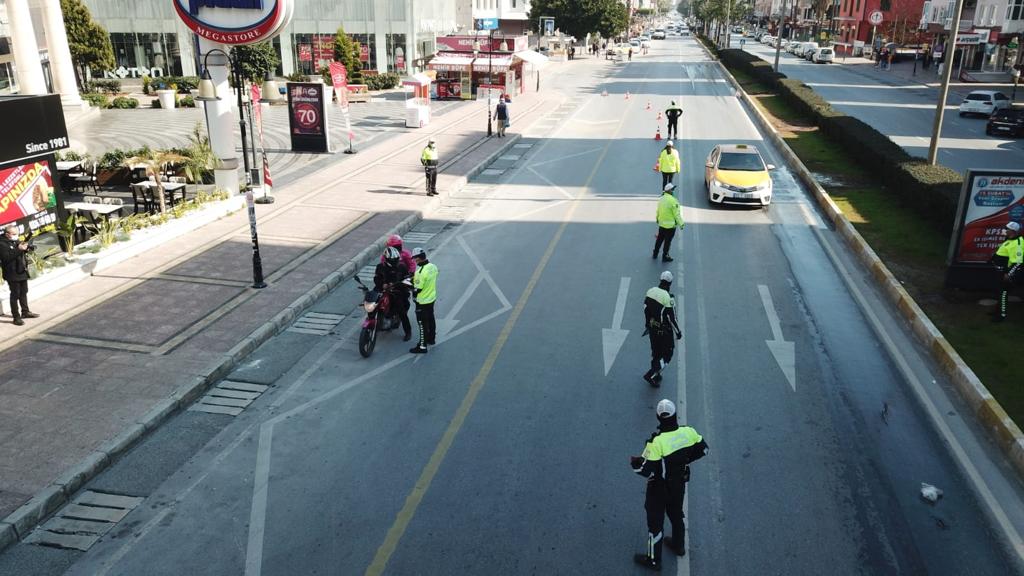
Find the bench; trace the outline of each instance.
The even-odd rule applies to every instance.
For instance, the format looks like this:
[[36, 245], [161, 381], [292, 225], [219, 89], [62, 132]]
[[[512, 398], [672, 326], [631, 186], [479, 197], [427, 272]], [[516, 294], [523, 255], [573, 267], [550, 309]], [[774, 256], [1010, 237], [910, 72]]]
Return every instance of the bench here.
[[370, 102], [370, 95], [368, 89], [368, 85], [362, 84], [350, 84], [347, 86], [348, 92], [348, 102]]

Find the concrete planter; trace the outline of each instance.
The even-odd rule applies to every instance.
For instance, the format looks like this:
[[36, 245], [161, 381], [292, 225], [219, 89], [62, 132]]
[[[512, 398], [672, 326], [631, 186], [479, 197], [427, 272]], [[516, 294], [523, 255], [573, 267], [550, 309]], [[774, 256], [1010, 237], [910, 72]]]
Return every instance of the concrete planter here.
[[[133, 231], [129, 240], [115, 243], [97, 253], [79, 253], [64, 266], [50, 270], [29, 280], [29, 293], [33, 299], [46, 296], [86, 278], [93, 274], [151, 250], [156, 247], [208, 224], [244, 207], [245, 199], [241, 194], [222, 201], [212, 202], [183, 218], [171, 220], [166, 224]], [[9, 297], [9, 289], [5, 283], [0, 289], [0, 302], [6, 302]], [[76, 248], [94, 245], [97, 241], [91, 240]]]
[[174, 109], [176, 101], [176, 90], [165, 89], [163, 90], [157, 90], [156, 93], [163, 109]]

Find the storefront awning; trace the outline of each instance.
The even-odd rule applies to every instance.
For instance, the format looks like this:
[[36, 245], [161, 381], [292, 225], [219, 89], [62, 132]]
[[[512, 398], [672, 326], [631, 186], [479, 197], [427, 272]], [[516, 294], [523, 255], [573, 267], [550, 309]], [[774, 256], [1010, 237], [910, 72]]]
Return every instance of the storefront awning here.
[[417, 85], [422, 86], [429, 85], [432, 81], [430, 77], [422, 73], [418, 73], [411, 76], [402, 80], [403, 85]]
[[489, 59], [486, 57], [479, 57], [473, 61], [473, 70], [477, 72], [486, 72], [490, 71], [495, 72], [503, 72], [508, 70], [512, 64], [512, 57], [492, 57]]
[[433, 58], [428, 64], [428, 68], [432, 70], [445, 71], [468, 72], [473, 62], [473, 58], [450, 56], [444, 55], [440, 55]]
[[514, 57], [524, 61], [536, 67], [540, 67], [544, 65], [549, 61], [548, 57], [538, 52], [531, 50], [525, 50], [514, 53]]

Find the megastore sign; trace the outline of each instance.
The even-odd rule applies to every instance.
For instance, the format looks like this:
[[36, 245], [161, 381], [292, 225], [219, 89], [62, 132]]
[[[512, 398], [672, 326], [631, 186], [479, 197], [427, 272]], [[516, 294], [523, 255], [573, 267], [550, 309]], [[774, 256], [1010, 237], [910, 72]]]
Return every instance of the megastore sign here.
[[294, 8], [294, 0], [174, 0], [175, 9], [186, 26], [199, 36], [215, 43], [230, 45], [242, 45], [255, 43], [272, 39], [290, 21]]

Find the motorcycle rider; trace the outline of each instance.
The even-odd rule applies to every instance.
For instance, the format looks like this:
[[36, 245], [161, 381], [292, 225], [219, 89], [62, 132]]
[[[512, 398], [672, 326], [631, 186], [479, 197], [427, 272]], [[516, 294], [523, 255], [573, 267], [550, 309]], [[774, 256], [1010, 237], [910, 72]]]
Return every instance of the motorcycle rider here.
[[408, 316], [410, 287], [407, 281], [411, 276], [408, 269], [401, 259], [400, 251], [391, 245], [385, 249], [383, 256], [383, 261], [376, 266], [374, 277], [374, 289], [379, 292], [386, 290], [391, 290], [391, 304], [393, 313], [397, 315], [401, 323], [404, 332], [403, 341], [409, 341], [411, 337], [411, 323]]
[[649, 336], [651, 349], [651, 362], [649, 371], [642, 378], [653, 387], [660, 387], [661, 371], [672, 359], [675, 343], [672, 337], [674, 330], [676, 339], [681, 339], [682, 334], [675, 317], [674, 311], [675, 301], [673, 295], [669, 292], [673, 278], [671, 271], [664, 271], [660, 277], [659, 285], [648, 290], [644, 301], [645, 325], [645, 333]]
[[[416, 263], [409, 251], [403, 248], [403, 238], [397, 234], [392, 234], [386, 242], [386, 247], [393, 247], [399, 250], [402, 263], [404, 263], [407, 268], [410, 275], [414, 274], [416, 270]], [[380, 260], [381, 263], [385, 262], [385, 253], [382, 253]]]
[[699, 433], [691, 427], [678, 425], [675, 406], [669, 399], [662, 399], [656, 406], [658, 429], [647, 442], [642, 456], [630, 457], [631, 468], [636, 473], [647, 478], [645, 505], [648, 528], [647, 553], [634, 555], [634, 561], [644, 567], [659, 572], [662, 566], [663, 518], [667, 515], [672, 526], [673, 536], [664, 540], [679, 557], [685, 555], [685, 526], [682, 508], [685, 495], [685, 488], [690, 476], [689, 464], [708, 454], [708, 446]]

